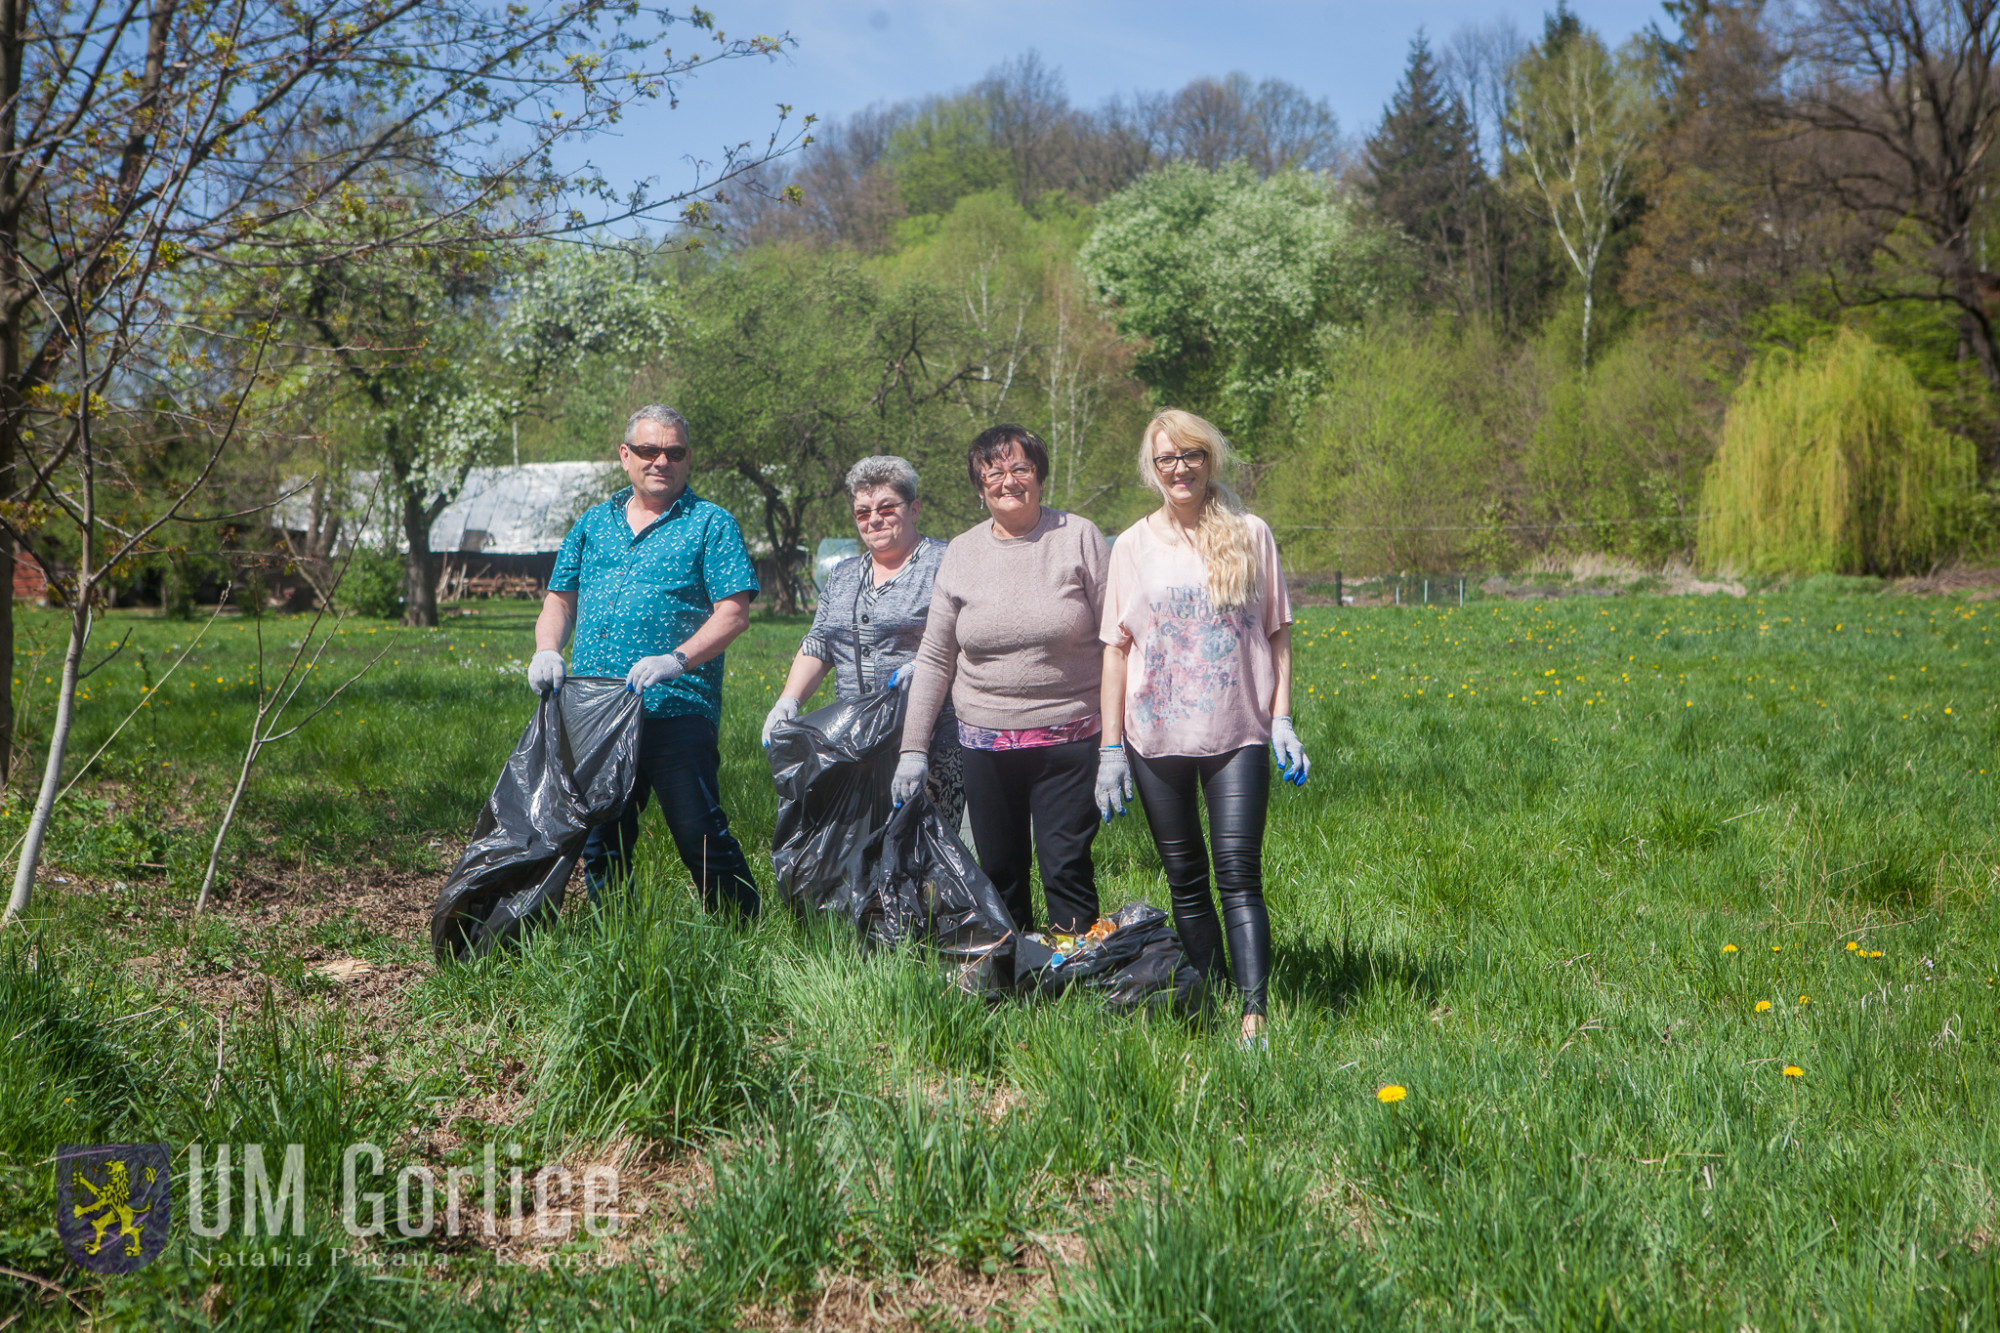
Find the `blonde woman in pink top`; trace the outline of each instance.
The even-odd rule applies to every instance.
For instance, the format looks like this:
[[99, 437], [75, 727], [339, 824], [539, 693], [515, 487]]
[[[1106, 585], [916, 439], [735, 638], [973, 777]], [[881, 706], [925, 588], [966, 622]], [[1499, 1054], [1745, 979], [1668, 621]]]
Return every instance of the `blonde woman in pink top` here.
[[[1263, 1042], [1271, 931], [1262, 892], [1261, 855], [1274, 754], [1285, 779], [1302, 786], [1311, 768], [1291, 721], [1291, 613], [1274, 538], [1265, 522], [1246, 512], [1225, 478], [1233, 461], [1227, 441], [1212, 423], [1171, 408], [1156, 415], [1144, 433], [1139, 461], [1142, 478], [1164, 499], [1161, 508], [1123, 533], [1112, 549], [1100, 634], [1104, 649], [1101, 703], [1103, 722], [1096, 795], [1103, 819], [1122, 812], [1135, 784], [1169, 880], [1177, 930], [1196, 970], [1214, 980], [1227, 964], [1243, 1003], [1244, 1042]], [[1210, 891], [1210, 854], [1203, 837], [1199, 810], [1206, 804], [1221, 920]]]

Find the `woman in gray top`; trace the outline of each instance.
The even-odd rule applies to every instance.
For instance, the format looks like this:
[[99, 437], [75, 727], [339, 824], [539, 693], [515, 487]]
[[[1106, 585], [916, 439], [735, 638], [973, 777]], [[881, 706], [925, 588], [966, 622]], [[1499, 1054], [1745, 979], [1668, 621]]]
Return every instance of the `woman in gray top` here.
[[[834, 671], [836, 699], [849, 699], [889, 685], [896, 670], [912, 660], [924, 636], [937, 572], [947, 544], [919, 533], [918, 473], [908, 461], [896, 456], [871, 456], [853, 464], [844, 480], [864, 553], [837, 564], [818, 600], [814, 620], [789, 670], [781, 695], [766, 717], [762, 740], [767, 747], [777, 726], [796, 717], [830, 671]], [[947, 709], [936, 719], [929, 755], [929, 793], [949, 823], [956, 827], [964, 807], [956, 717]]]

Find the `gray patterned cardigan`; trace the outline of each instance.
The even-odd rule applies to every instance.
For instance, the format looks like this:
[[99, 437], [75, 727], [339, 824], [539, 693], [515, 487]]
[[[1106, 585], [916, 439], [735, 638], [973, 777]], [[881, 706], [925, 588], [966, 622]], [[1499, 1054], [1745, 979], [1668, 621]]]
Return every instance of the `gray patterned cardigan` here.
[[817, 602], [814, 619], [798, 651], [830, 664], [834, 670], [836, 698], [847, 699], [883, 687], [894, 670], [913, 659], [924, 636], [935, 578], [948, 543], [925, 536], [897, 575], [879, 588], [872, 585], [871, 560], [866, 552], [835, 565]]

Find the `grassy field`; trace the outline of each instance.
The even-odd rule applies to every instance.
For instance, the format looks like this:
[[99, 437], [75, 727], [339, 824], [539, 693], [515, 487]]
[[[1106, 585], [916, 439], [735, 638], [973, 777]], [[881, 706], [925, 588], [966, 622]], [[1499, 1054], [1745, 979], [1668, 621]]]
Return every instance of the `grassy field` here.
[[[946, 990], [920, 957], [859, 957], [850, 940], [773, 915], [746, 933], [704, 919], [656, 825], [631, 896], [601, 914], [574, 911], [517, 957], [433, 971], [424, 930], [434, 887], [527, 714], [528, 608], [494, 603], [436, 633], [404, 632], [336, 712], [267, 757], [227, 861], [232, 892], [208, 918], [187, 912], [249, 718], [254, 634], [225, 620], [68, 798], [32, 926], [0, 941], [0, 1326], [419, 1328], [1022, 1327], [1056, 1329], [1991, 1329], [2000, 1325], [2000, 1012], [1993, 817], [2000, 770], [1994, 603], [1849, 594], [1814, 586], [1745, 599], [1632, 597], [1303, 612], [1299, 720], [1316, 766], [1310, 786], [1275, 790], [1266, 865], [1277, 956], [1270, 1051], [1240, 1052], [1225, 1024], [1102, 1015], [1086, 1003], [990, 1008]], [[51, 1228], [55, 1145], [120, 1141], [195, 1143], [304, 1144], [309, 1234], [277, 1242], [176, 1232], [163, 1259], [130, 1278], [95, 1279], [66, 1263]], [[616, 1235], [348, 1239], [335, 1213], [345, 1144], [370, 1140], [400, 1162], [620, 1168]], [[745, 845], [766, 846], [774, 809], [756, 731], [804, 623], [760, 620], [730, 656], [724, 784]], [[199, 627], [113, 615], [131, 646], [92, 680], [76, 753], [89, 756]], [[1104, 905], [1166, 897], [1139, 815], [1099, 840]], [[394, 630], [355, 626], [333, 656], [359, 661]], [[23, 825], [18, 788], [0, 818], [9, 842]], [[51, 619], [23, 617], [24, 642], [57, 634]], [[267, 643], [297, 638], [300, 622], [269, 620]]]

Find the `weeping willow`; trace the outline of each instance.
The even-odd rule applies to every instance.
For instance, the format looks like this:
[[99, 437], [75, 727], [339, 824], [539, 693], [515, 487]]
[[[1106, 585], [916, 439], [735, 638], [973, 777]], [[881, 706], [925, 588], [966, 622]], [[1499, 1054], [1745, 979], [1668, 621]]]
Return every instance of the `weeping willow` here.
[[1973, 446], [1934, 424], [1926, 396], [1907, 366], [1865, 336], [1845, 329], [1797, 356], [1772, 357], [1737, 391], [1724, 420], [1721, 444], [1705, 478], [1697, 546], [1704, 564], [1755, 574], [1802, 573], [1896, 574], [1923, 568], [1950, 551], [1957, 515], [1975, 480]]

